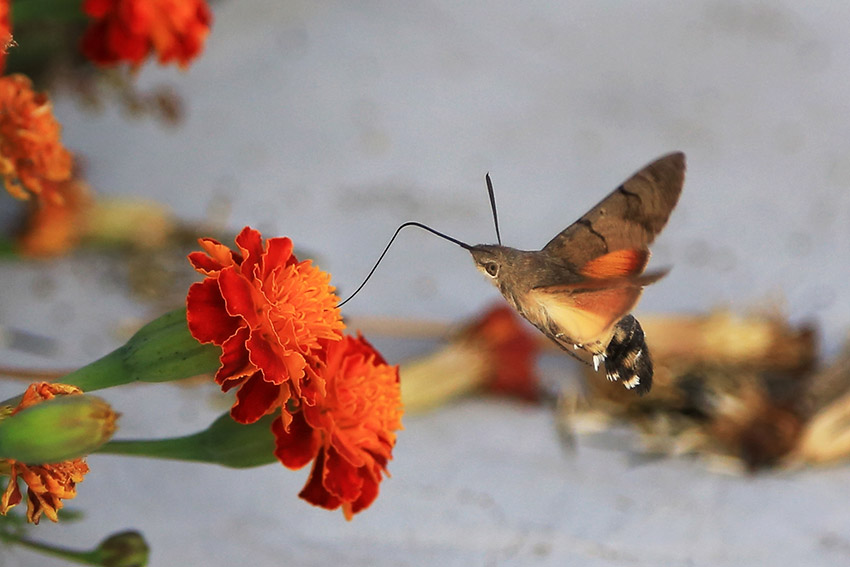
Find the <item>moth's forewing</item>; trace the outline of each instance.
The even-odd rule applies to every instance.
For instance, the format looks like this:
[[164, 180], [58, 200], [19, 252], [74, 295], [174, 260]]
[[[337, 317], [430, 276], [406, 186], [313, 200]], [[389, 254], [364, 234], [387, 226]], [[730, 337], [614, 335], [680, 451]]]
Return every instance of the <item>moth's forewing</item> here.
[[589, 262], [600, 256], [623, 249], [645, 250], [665, 225], [680, 196], [684, 180], [685, 168], [685, 157], [683, 153], [677, 152], [662, 157], [643, 168], [618, 187], [578, 220], [556, 236], [544, 247], [543, 251], [580, 269]]

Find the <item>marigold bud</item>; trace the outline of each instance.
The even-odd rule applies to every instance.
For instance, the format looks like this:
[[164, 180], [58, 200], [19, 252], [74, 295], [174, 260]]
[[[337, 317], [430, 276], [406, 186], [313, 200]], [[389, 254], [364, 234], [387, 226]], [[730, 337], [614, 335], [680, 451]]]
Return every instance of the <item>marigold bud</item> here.
[[75, 395], [58, 397], [30, 406], [4, 418], [0, 423], [0, 458], [9, 459], [28, 464], [41, 464], [56, 463], [81, 457], [91, 453], [111, 438], [116, 429], [116, 421], [119, 415], [101, 398], [87, 395]]
[[141, 567], [148, 564], [149, 547], [143, 536], [138, 531], [129, 530], [111, 535], [100, 543], [95, 551], [98, 557], [98, 564], [107, 567]]

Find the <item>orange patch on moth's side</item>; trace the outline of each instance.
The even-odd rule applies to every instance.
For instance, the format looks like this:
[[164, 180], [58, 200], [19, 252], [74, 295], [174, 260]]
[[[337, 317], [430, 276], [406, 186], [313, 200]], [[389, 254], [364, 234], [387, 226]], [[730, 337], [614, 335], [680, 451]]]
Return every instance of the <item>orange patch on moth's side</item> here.
[[647, 249], [621, 249], [598, 257], [588, 262], [581, 268], [580, 273], [588, 278], [603, 279], [639, 275], [647, 265], [650, 254]]
[[590, 344], [599, 341], [606, 344], [614, 325], [634, 308], [643, 290], [637, 286], [623, 286], [576, 293], [569, 288], [559, 286], [550, 288], [539, 288], [531, 291], [532, 299], [545, 310], [549, 318], [557, 324], [565, 335], [575, 342], [581, 344]]

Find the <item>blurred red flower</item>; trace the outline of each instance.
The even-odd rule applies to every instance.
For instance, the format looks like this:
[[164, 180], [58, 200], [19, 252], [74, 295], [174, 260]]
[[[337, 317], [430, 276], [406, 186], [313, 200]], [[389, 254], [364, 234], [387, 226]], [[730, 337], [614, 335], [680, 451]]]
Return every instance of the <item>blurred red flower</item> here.
[[486, 387], [491, 391], [532, 401], [540, 399], [539, 381], [536, 371], [536, 361], [540, 349], [538, 337], [513, 309], [501, 303], [487, 311], [460, 333], [463, 339], [477, 345], [488, 356], [490, 371]]
[[84, 35], [81, 48], [85, 56], [98, 65], [108, 66], [126, 61], [137, 68], [154, 50], [161, 65], [174, 61], [184, 68], [201, 52], [212, 23], [212, 14], [205, 0], [84, 0], [82, 10], [94, 19]]
[[5, 64], [8, 48], [14, 44], [11, 29], [10, 6], [10, 0], [0, 0], [0, 75], [5, 71]]

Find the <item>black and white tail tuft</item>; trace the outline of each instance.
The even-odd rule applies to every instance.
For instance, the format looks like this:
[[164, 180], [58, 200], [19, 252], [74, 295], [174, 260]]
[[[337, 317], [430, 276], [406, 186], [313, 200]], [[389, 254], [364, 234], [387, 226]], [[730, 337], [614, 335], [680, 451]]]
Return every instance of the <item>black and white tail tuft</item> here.
[[613, 336], [605, 352], [605, 368], [608, 379], [621, 381], [626, 388], [642, 396], [651, 390], [653, 371], [653, 366], [649, 351], [645, 341], [644, 333], [638, 321], [631, 315], [627, 315], [616, 324]]

